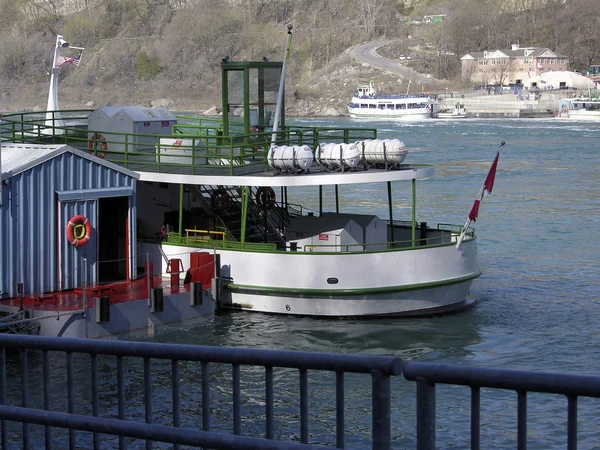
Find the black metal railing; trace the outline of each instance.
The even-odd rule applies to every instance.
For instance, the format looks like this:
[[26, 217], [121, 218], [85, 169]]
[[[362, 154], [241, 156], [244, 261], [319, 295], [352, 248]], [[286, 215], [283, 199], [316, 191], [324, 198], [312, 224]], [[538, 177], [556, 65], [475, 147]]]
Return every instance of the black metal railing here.
[[481, 368], [429, 363], [407, 362], [404, 368], [404, 375], [407, 380], [415, 381], [417, 385], [417, 450], [432, 450], [436, 448], [436, 384], [444, 384], [468, 386], [471, 391], [471, 450], [480, 449], [480, 414], [481, 388], [503, 389], [517, 391], [517, 449], [525, 450], [527, 446], [527, 393], [543, 393], [564, 395], [568, 398], [567, 449], [573, 450], [577, 449], [577, 397], [600, 398], [600, 377], [516, 370]]
[[[86, 447], [100, 448], [100, 434], [119, 436], [119, 448], [126, 448], [126, 437], [146, 440], [147, 449], [156, 441], [221, 449], [298, 448], [317, 448], [309, 444], [309, 400], [308, 371], [329, 371], [335, 373], [335, 445], [344, 449], [344, 378], [347, 373], [370, 374], [372, 390], [372, 448], [389, 449], [391, 445], [390, 402], [390, 377], [402, 373], [402, 360], [392, 357], [215, 347], [157, 343], [76, 339], [15, 335], [0, 335], [0, 418], [2, 449], [22, 439], [22, 448], [39, 448], [44, 441], [47, 449], [53, 446], [52, 430], [56, 427], [69, 429], [68, 448], [83, 448], [77, 440], [87, 438], [80, 430], [93, 434]], [[300, 443], [275, 441], [274, 396], [274, 368], [298, 369]], [[241, 366], [256, 366], [264, 368], [264, 401], [265, 439], [241, 435], [242, 421]], [[227, 417], [227, 423], [232, 425], [233, 434], [211, 431], [212, 403], [210, 394], [211, 381], [224, 385], [222, 376], [214, 377], [209, 369], [215, 364], [231, 366], [231, 417]], [[182, 408], [182, 380], [192, 371], [186, 363], [200, 363], [199, 375], [192, 378], [197, 382], [198, 399]], [[153, 423], [153, 391], [157, 388], [170, 390], [170, 417], [162, 407], [160, 417], [172, 425]], [[182, 409], [189, 415], [191, 407], [201, 410], [201, 430], [182, 425]], [[100, 397], [101, 383], [107, 377], [116, 377], [116, 383], [110, 387], [112, 401]], [[52, 384], [64, 379], [60, 384], [61, 397], [52, 401]], [[22, 422], [22, 431], [9, 433], [7, 421]], [[44, 426], [44, 438], [32, 434], [29, 424]], [[134, 385], [142, 391], [135, 405], [130, 404]], [[29, 359], [41, 362], [41, 371], [28, 370]], [[162, 376], [154, 378], [158, 361], [162, 364]], [[105, 368], [101, 381], [99, 365]], [[128, 414], [128, 408], [137, 411], [137, 415]], [[85, 371], [76, 370], [84, 364]], [[105, 357], [110, 357], [113, 363], [108, 363]], [[66, 354], [66, 361], [58, 357]], [[67, 411], [59, 411], [61, 404]], [[89, 414], [79, 414], [82, 409]], [[37, 377], [42, 379], [31, 383]]]
[[[577, 449], [578, 425], [578, 401], [579, 397], [600, 398], [600, 377], [527, 371], [468, 367], [433, 363], [408, 362], [392, 357], [198, 346], [157, 343], [58, 338], [16, 335], [0, 335], [0, 428], [2, 449], [17, 446], [24, 448], [99, 448], [109, 435], [120, 448], [126, 448], [129, 439], [144, 440], [148, 449], [156, 442], [220, 449], [281, 449], [322, 448], [323, 442], [316, 446], [309, 428], [309, 398], [309, 373], [321, 377], [320, 371], [330, 371], [334, 376], [335, 392], [330, 399], [318, 388], [319, 401], [332, 404], [331, 424], [325, 428], [336, 448], [345, 448], [346, 422], [345, 412], [353, 405], [346, 405], [347, 376], [352, 373], [370, 376], [371, 418], [371, 445], [374, 450], [392, 448], [391, 377], [403, 373], [406, 380], [416, 382], [416, 449], [422, 450], [436, 449], [436, 385], [443, 384], [469, 387], [471, 394], [470, 449], [479, 449], [481, 445], [481, 388], [516, 391], [516, 444], [519, 449], [527, 448], [527, 401], [529, 393], [565, 395], [567, 399], [566, 448]], [[285, 417], [286, 422], [299, 421], [299, 437], [278, 438], [277, 421], [274, 412], [282, 369], [298, 376], [296, 387], [286, 383], [286, 402], [292, 396], [298, 403], [299, 414]], [[264, 402], [252, 414], [264, 420], [264, 430], [243, 433], [243, 426], [249, 419], [247, 409], [242, 408], [242, 390], [248, 369], [254, 377], [260, 374]], [[55, 433], [60, 429], [68, 429], [68, 436], [57, 440]], [[156, 389], [163, 391], [161, 402], [156, 402]], [[116, 380], [107, 387], [106, 378]], [[186, 418], [194, 415], [193, 426]], [[193, 397], [189, 402], [191, 384]]]

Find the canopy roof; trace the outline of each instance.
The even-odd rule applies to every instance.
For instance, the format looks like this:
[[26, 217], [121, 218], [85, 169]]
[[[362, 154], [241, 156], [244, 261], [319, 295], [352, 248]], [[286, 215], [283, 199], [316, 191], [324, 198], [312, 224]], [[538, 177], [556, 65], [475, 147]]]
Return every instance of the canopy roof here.
[[555, 89], [562, 87], [577, 89], [586, 89], [595, 87], [593, 81], [587, 77], [571, 71], [555, 71], [551, 72], [547, 72], [531, 78], [529, 83], [537, 83], [538, 87], [543, 88], [551, 85]]

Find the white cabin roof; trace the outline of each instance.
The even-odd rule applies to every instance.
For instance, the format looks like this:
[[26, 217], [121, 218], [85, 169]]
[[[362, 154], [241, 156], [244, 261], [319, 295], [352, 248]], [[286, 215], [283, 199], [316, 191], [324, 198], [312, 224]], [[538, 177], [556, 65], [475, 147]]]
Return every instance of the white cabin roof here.
[[139, 172], [141, 181], [146, 181], [166, 183], [204, 185], [243, 186], [272, 187], [314, 186], [325, 185], [343, 185], [410, 180], [422, 180], [434, 176], [435, 170], [432, 165], [401, 165], [401, 169], [393, 170], [374, 169], [340, 172], [321, 172], [316, 168], [312, 168], [310, 173], [304, 173], [300, 174], [288, 173], [275, 174], [274, 171], [257, 173], [249, 175], [195, 175], [149, 172]]

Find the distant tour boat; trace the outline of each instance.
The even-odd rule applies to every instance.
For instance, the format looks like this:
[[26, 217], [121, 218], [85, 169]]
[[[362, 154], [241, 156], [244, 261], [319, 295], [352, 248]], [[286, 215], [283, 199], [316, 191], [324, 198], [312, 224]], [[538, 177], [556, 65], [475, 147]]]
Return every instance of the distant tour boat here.
[[459, 103], [456, 103], [453, 109], [444, 109], [439, 111], [435, 117], [441, 119], [455, 119], [464, 118], [468, 117], [467, 111], [463, 104]]
[[419, 120], [430, 118], [436, 111], [437, 104], [426, 94], [378, 94], [371, 81], [369, 85], [360, 85], [357, 89], [352, 98], [351, 102], [348, 106], [348, 112], [351, 118], [390, 118], [406, 120], [414, 119]]

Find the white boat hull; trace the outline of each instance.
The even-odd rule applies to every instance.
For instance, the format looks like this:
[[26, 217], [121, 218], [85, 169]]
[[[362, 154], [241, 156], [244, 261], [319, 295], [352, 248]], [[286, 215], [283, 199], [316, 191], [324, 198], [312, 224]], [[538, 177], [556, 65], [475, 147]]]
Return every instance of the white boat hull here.
[[[566, 115], [567, 118], [579, 120], [594, 121], [600, 121], [600, 111], [569, 111]], [[560, 117], [565, 117], [564, 115]]]
[[450, 285], [444, 285], [433, 288], [426, 288], [405, 292], [399, 291], [386, 294], [358, 295], [341, 296], [337, 297], [317, 296], [311, 297], [291, 295], [273, 295], [249, 291], [236, 293], [231, 291], [224, 299], [223, 307], [228, 308], [268, 313], [300, 315], [310, 316], [347, 318], [355, 317], [394, 316], [423, 316], [457, 311], [473, 304], [474, 300], [469, 294], [472, 280]]
[[442, 119], [455, 119], [466, 118], [467, 116], [467, 114], [444, 113], [438, 113], [437, 118]]
[[393, 111], [388, 112], [384, 110], [380, 111], [374, 110], [373, 112], [369, 112], [369, 110], [363, 111], [365, 112], [349, 110], [349, 116], [352, 118], [360, 118], [383, 119], [417, 120], [422, 120], [429, 119], [431, 115], [430, 111], [427, 109], [423, 110], [412, 111], [405, 113], [400, 113]]
[[[270, 313], [339, 317], [360, 317], [384, 315], [408, 316], [413, 315], [425, 315], [461, 309], [469, 304], [468, 295], [472, 281], [480, 275], [476, 259], [476, 239], [464, 242], [458, 250], [454, 243], [442, 246], [369, 253], [326, 253], [280, 252], [260, 253], [224, 250], [216, 251], [220, 256], [222, 277], [231, 280], [224, 292], [221, 307]], [[189, 248], [169, 245], [162, 248], [167, 255], [178, 255], [186, 268], [189, 258]]]

